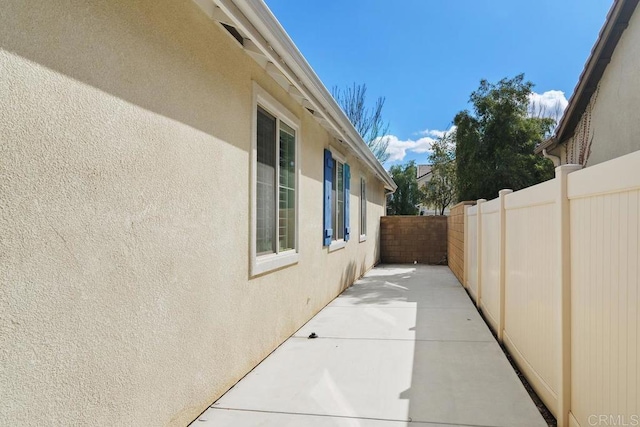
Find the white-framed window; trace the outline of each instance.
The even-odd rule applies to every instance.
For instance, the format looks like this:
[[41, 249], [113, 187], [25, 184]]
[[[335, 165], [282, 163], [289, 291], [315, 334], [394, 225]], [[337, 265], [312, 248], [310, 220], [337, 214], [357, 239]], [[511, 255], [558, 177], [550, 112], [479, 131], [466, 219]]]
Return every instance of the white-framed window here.
[[253, 122], [251, 167], [252, 175], [252, 197], [251, 276], [255, 275], [296, 263], [298, 259], [298, 229], [299, 135], [300, 124], [297, 118], [259, 86], [254, 82], [254, 118]]
[[349, 239], [349, 210], [350, 176], [350, 168], [345, 159], [340, 152], [331, 147], [325, 151], [325, 191], [329, 191], [328, 198], [325, 199], [325, 232], [324, 241], [325, 246], [329, 246], [329, 251], [333, 251], [345, 247], [346, 243]]
[[367, 229], [367, 203], [366, 180], [364, 177], [361, 177], [360, 182], [360, 207], [359, 224], [359, 228], [360, 232], [359, 241], [362, 242], [366, 241]]

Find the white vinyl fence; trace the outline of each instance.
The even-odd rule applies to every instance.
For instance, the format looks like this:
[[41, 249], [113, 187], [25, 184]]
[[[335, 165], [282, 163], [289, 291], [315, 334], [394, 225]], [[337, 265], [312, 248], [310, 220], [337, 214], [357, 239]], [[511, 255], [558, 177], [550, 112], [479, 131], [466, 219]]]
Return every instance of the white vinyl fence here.
[[496, 199], [465, 208], [465, 260], [464, 285], [538, 394], [556, 417], [560, 426], [593, 426], [606, 420], [614, 425], [640, 425], [640, 291], [640, 151], [582, 170], [579, 166], [567, 165], [557, 168], [555, 179], [515, 192], [504, 189]]

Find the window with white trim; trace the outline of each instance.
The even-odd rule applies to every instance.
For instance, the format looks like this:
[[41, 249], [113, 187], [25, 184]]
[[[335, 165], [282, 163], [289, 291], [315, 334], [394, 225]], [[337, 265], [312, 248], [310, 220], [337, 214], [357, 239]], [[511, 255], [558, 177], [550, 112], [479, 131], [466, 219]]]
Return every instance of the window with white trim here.
[[364, 177], [361, 177], [360, 184], [360, 241], [364, 241], [367, 233], [367, 204], [366, 185], [366, 181]]
[[297, 238], [298, 234], [297, 201], [298, 165], [297, 157], [298, 137], [298, 122], [292, 114], [260, 88], [254, 84], [255, 116], [253, 175], [253, 229], [251, 246], [252, 252], [252, 276], [297, 262], [298, 258]]
[[323, 242], [324, 246], [329, 246], [330, 251], [344, 247], [350, 236], [349, 211], [350, 177], [350, 168], [343, 158], [333, 150], [326, 149], [324, 157], [324, 229]]
[[344, 240], [345, 201], [344, 170], [344, 163], [334, 158], [334, 166], [333, 168], [334, 174], [332, 182], [332, 228], [334, 231], [332, 240]]

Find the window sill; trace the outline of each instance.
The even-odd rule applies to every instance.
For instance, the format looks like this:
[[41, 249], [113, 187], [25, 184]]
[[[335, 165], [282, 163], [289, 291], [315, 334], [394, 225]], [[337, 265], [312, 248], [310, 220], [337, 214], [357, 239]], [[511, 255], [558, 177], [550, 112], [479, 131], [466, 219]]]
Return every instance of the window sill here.
[[289, 251], [278, 254], [272, 254], [260, 256], [253, 260], [251, 275], [255, 276], [297, 263], [299, 259], [299, 254], [294, 251]]
[[361, 243], [366, 241], [367, 240], [367, 236], [365, 235], [360, 235], [359, 238], [359, 242]]
[[337, 250], [342, 249], [346, 246], [346, 242], [342, 239], [341, 240], [333, 241], [332, 242], [329, 247], [329, 252], [332, 252]]

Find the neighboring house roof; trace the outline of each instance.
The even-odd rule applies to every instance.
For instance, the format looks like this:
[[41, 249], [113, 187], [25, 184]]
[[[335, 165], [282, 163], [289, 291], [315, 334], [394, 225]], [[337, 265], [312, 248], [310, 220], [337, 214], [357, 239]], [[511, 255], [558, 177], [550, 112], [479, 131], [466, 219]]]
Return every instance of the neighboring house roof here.
[[431, 172], [432, 166], [433, 165], [429, 165], [423, 164], [425, 165], [417, 165], [417, 178], [420, 178], [425, 175]]
[[426, 183], [430, 181], [432, 177], [432, 165], [418, 165], [417, 170], [417, 180], [418, 186], [422, 186], [426, 185]]
[[536, 147], [535, 152], [540, 153], [544, 149], [550, 150], [560, 143], [573, 136], [575, 129], [588, 105], [608, 64], [622, 34], [627, 27], [631, 17], [640, 0], [615, 0], [610, 10], [580, 77], [573, 94], [556, 129], [555, 135]]
[[211, 19], [220, 23], [242, 46], [249, 55], [256, 61], [331, 134], [348, 148], [350, 152], [372, 171], [385, 185], [388, 190], [395, 191], [397, 186], [391, 177], [376, 158], [351, 123], [335, 100], [326, 88], [278, 21], [262, 0], [194, 0]]

